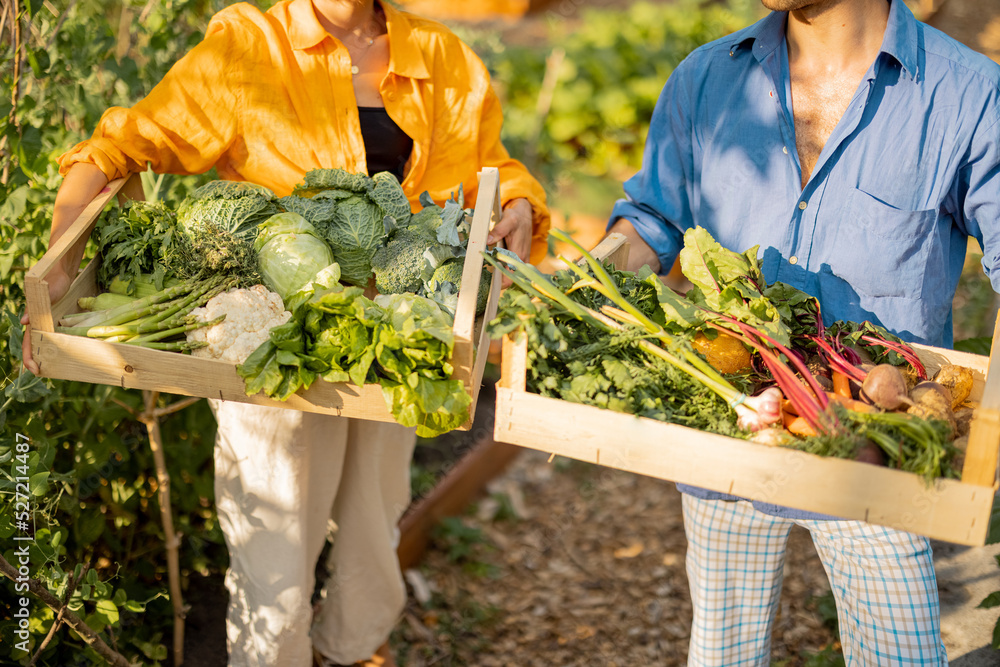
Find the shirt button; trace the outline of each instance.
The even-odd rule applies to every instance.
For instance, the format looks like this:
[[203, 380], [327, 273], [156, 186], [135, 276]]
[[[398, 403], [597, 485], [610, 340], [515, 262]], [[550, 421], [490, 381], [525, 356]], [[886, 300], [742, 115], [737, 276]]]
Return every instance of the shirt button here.
[[389, 92], [386, 96], [386, 98], [390, 101], [394, 101], [396, 96], [395, 95], [393, 92]]
[[789, 263], [793, 265], [797, 264], [797, 263], [798, 260], [796, 256], [791, 256], [788, 261], [789, 261]]
[[729, 53], [730, 57], [733, 57], [734, 55], [734, 50], [731, 50]]
[[804, 210], [808, 207], [806, 201], [800, 201], [798, 205], [799, 210]]
[[783, 146], [782, 151], [783, 153], [787, 155], [788, 154], [788, 150], [786, 146]]

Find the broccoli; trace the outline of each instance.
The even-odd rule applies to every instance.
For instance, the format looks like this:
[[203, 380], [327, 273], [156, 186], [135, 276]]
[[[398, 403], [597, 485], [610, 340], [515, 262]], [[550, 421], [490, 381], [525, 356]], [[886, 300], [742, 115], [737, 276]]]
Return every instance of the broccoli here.
[[[454, 261], [465, 256], [465, 242], [460, 233], [460, 225], [464, 213], [455, 202], [449, 200], [444, 208], [436, 206], [426, 193], [420, 197], [425, 208], [409, 217], [408, 224], [395, 227], [389, 223], [398, 223], [399, 219], [389, 215], [384, 221], [389, 237], [385, 246], [376, 251], [371, 263], [379, 292], [385, 294], [433, 291], [424, 284], [433, 278], [434, 273], [449, 263], [457, 264], [457, 275], [448, 280], [453, 287], [437, 294], [442, 299], [453, 300], [461, 277], [462, 261]], [[391, 194], [393, 182], [387, 179], [381, 184]], [[402, 211], [402, 200], [398, 210]]]
[[424, 251], [437, 243], [435, 238], [419, 228], [404, 228], [397, 231], [390, 239], [387, 244], [376, 251], [371, 260], [378, 291], [383, 294], [395, 294], [409, 292], [416, 292], [423, 286]]
[[[464, 268], [464, 260], [450, 260], [439, 266], [434, 272], [432, 276], [426, 283], [426, 291], [433, 300], [434, 294], [441, 291], [445, 283], [451, 283], [454, 287], [454, 294], [460, 289], [462, 276]], [[480, 279], [479, 288], [477, 298], [476, 314], [482, 314], [485, 310], [489, 295], [492, 275], [485, 264]]]

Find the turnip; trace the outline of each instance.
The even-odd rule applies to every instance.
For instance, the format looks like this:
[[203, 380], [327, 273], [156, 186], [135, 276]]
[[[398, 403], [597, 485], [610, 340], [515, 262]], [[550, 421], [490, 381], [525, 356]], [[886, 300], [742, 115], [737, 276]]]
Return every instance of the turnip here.
[[934, 392], [938, 394], [950, 405], [952, 398], [950, 390], [942, 384], [932, 381], [921, 381], [910, 392], [910, 398], [915, 403], [920, 403], [924, 402], [927, 392]]
[[887, 364], [879, 364], [870, 370], [862, 385], [862, 396], [868, 399], [875, 405], [886, 410], [894, 410], [913, 404], [907, 394], [907, 385], [903, 374], [894, 366]]
[[957, 429], [957, 422], [951, 407], [952, 396], [947, 388], [935, 382], [925, 381], [920, 383], [911, 391], [910, 395], [914, 403], [906, 412], [925, 419], [935, 419], [947, 422], [950, 428], [951, 438]]
[[973, 375], [971, 369], [958, 365], [948, 364], [941, 367], [934, 380], [950, 390], [951, 407], [954, 411], [970, 396], [973, 385]]

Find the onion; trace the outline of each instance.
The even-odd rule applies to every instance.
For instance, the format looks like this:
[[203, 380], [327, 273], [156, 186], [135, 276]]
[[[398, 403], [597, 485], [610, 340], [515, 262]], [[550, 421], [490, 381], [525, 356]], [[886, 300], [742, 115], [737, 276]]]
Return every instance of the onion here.
[[738, 426], [751, 431], [758, 431], [780, 421], [781, 417], [781, 402], [783, 395], [778, 387], [769, 387], [760, 394], [746, 399], [743, 404], [736, 406], [736, 411], [738, 415]]

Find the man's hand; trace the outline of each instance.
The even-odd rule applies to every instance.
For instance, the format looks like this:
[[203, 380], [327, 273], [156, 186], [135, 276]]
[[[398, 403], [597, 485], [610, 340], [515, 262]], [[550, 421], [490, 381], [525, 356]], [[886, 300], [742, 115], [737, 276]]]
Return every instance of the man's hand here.
[[503, 238], [507, 249], [515, 253], [525, 262], [529, 261], [532, 235], [532, 208], [527, 199], [519, 198], [510, 201], [504, 210], [500, 220], [491, 231], [487, 239], [487, 245], [493, 245]]
[[[60, 267], [54, 267], [46, 278], [49, 285], [50, 302], [56, 304], [68, 291], [73, 279]], [[29, 315], [25, 312], [20, 321], [25, 327], [22, 345], [22, 361], [25, 367], [37, 376], [39, 369], [32, 356]]]

